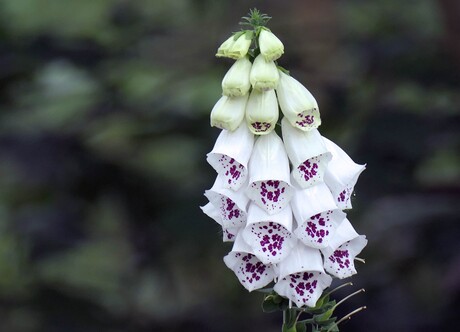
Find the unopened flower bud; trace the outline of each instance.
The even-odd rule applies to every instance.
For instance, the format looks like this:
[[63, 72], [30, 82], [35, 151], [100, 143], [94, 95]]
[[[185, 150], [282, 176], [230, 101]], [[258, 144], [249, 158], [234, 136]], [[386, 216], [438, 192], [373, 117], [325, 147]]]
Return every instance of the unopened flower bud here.
[[233, 131], [239, 126], [242, 121], [244, 117], [246, 105], [248, 99], [248, 95], [243, 96], [231, 98], [226, 96], [222, 96], [218, 101], [213, 108], [211, 112], [211, 126]]
[[[247, 54], [252, 41], [252, 37], [253, 35], [252, 31], [245, 31], [239, 35], [233, 35], [221, 44], [216, 54], [217, 57], [226, 57], [234, 59], [239, 59], [243, 57]], [[235, 39], [236, 36], [238, 37]]]
[[245, 56], [235, 62], [225, 75], [223, 79], [222, 84], [223, 95], [231, 97], [241, 96], [247, 94], [251, 86], [249, 76], [252, 64], [249, 59]]
[[308, 131], [317, 128], [321, 123], [318, 105], [312, 94], [297, 80], [279, 70], [280, 78], [277, 90], [276, 89], [279, 103], [281, 110], [292, 126], [304, 131]]
[[275, 128], [279, 115], [278, 105], [275, 92], [273, 89], [265, 92], [261, 92], [256, 90], [252, 90], [246, 108], [246, 120], [251, 132], [257, 135], [264, 135], [270, 133]]
[[255, 90], [263, 91], [267, 91], [273, 89], [277, 87], [279, 79], [279, 75], [277, 67], [273, 61], [266, 61], [262, 54], [260, 54], [255, 58], [250, 74], [250, 81], [252, 85]]
[[263, 27], [260, 32], [258, 41], [259, 41], [260, 52], [264, 57], [266, 61], [274, 61], [281, 57], [284, 52], [284, 46], [282, 42], [269, 30]]

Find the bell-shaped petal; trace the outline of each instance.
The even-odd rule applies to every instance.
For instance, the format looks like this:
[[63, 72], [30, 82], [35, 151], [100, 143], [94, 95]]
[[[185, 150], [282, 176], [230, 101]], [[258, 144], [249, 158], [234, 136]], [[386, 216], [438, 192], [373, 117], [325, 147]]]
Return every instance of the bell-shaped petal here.
[[228, 130], [233, 131], [240, 126], [244, 117], [245, 113], [246, 106], [248, 99], [248, 95], [237, 97], [230, 98], [226, 96], [222, 96], [217, 102], [213, 108], [211, 112], [210, 121], [212, 127], [216, 127]]
[[276, 95], [274, 90], [263, 92], [252, 90], [246, 108], [246, 121], [251, 132], [256, 135], [265, 135], [273, 131], [279, 116], [278, 103], [276, 99]]
[[239, 59], [243, 57], [247, 54], [252, 41], [252, 37], [253, 35], [252, 31], [247, 31], [235, 34], [222, 43], [217, 52], [215, 57], [226, 57], [234, 59]]
[[221, 214], [220, 209], [216, 207], [210, 202], [204, 206], [200, 207], [204, 213], [217, 222], [222, 228], [222, 232], [223, 242], [234, 242], [235, 240], [236, 235], [241, 229], [245, 224], [245, 223], [240, 226], [242, 227], [227, 227], [223, 226]]
[[276, 90], [280, 107], [285, 117], [288, 119], [292, 126], [304, 131], [308, 131], [319, 127], [321, 123], [320, 115], [318, 105], [312, 94], [297, 80], [279, 70], [280, 76], [279, 83]]
[[306, 189], [300, 189], [296, 190], [291, 201], [291, 204], [295, 218], [299, 224], [307, 220], [312, 216], [325, 211], [337, 209], [337, 206], [331, 193], [327, 186], [323, 183]]
[[248, 199], [244, 193], [244, 188], [238, 191], [234, 191], [230, 189], [224, 188], [223, 184], [224, 180], [221, 176], [218, 176], [212, 188], [205, 191], [205, 195], [209, 200], [218, 210], [220, 214], [220, 218], [223, 228], [240, 227], [245, 225], [247, 217], [246, 210]]
[[305, 306], [314, 307], [317, 301], [320, 297], [324, 289], [330, 286], [332, 278], [324, 272], [321, 256], [319, 250], [307, 247], [300, 244], [293, 249], [291, 253], [284, 261], [279, 264], [279, 278], [274, 287], [275, 292], [290, 299], [299, 307]]
[[306, 245], [313, 248], [324, 248], [328, 246], [330, 241], [334, 237], [336, 230], [342, 221], [346, 218], [346, 214], [337, 209], [335, 210], [329, 210], [318, 213], [305, 220], [301, 221], [297, 220], [298, 226], [294, 232], [300, 241]]
[[273, 266], [262, 263], [253, 253], [251, 248], [243, 239], [240, 232], [236, 237], [236, 239], [232, 251], [224, 257], [224, 261], [229, 269], [233, 270], [240, 282], [249, 292], [263, 287], [270, 283], [274, 279], [275, 275], [273, 268]]
[[250, 199], [269, 214], [276, 214], [288, 205], [293, 195], [294, 191], [290, 184], [289, 163], [282, 141], [274, 131], [266, 136], [261, 136], [256, 140], [249, 163], [249, 185], [246, 194]]
[[251, 86], [249, 76], [251, 70], [252, 64], [246, 56], [239, 59], [233, 64], [224, 77], [222, 81], [222, 85], [223, 95], [231, 97], [236, 97], [246, 95], [249, 91]]
[[282, 132], [284, 144], [289, 158], [293, 166], [292, 175], [301, 188], [307, 188], [317, 184], [323, 182], [324, 173], [332, 156], [328, 151], [324, 142], [320, 134], [317, 129], [313, 129], [307, 132], [298, 129], [292, 126], [286, 118], [282, 119]]
[[292, 235], [292, 212], [290, 207], [288, 206], [276, 215], [270, 215], [253, 203], [249, 204], [247, 225], [242, 234], [244, 239], [249, 245], [257, 257], [265, 264], [275, 264], [280, 262], [289, 255], [291, 248], [295, 246], [296, 240]]
[[284, 52], [284, 45], [270, 30], [266, 28], [262, 28], [260, 32], [258, 40], [261, 54], [262, 54], [266, 61], [274, 61], [281, 57]]
[[328, 186], [336, 200], [338, 207], [342, 209], [352, 209], [351, 197], [355, 185], [360, 175], [365, 170], [365, 165], [360, 165], [355, 163], [341, 148], [331, 141], [324, 137], [323, 138], [328, 150], [332, 154], [332, 158], [328, 165], [327, 169], [324, 176], [324, 181]]
[[280, 75], [276, 66], [273, 61], [266, 61], [263, 55], [259, 54], [254, 60], [251, 70], [250, 75], [250, 81], [252, 85], [253, 89], [260, 91], [267, 91], [273, 89], [277, 87]]
[[252, 90], [246, 108], [246, 121], [251, 132], [257, 135], [265, 135], [273, 131], [278, 120], [279, 114], [278, 104], [274, 90], [263, 92]]
[[367, 244], [367, 238], [363, 235], [358, 235], [346, 218], [341, 224], [337, 230], [336, 235], [328, 247], [321, 249], [324, 257], [324, 267], [328, 273], [341, 279], [349, 277], [356, 273], [357, 273], [354, 264], [354, 259], [362, 250]]
[[238, 190], [248, 180], [248, 164], [254, 144], [254, 136], [249, 130], [247, 126], [243, 123], [234, 131], [223, 130], [220, 134], [211, 152], [207, 154], [207, 162], [216, 170], [218, 174], [224, 178], [223, 187]]

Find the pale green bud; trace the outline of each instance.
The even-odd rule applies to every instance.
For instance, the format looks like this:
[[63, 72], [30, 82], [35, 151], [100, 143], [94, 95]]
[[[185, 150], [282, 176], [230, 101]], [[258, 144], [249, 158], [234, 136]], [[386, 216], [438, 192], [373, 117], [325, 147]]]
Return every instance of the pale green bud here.
[[245, 114], [245, 110], [248, 98], [248, 94], [238, 97], [231, 98], [226, 96], [222, 96], [217, 102], [213, 108], [211, 112], [210, 121], [212, 127], [216, 127], [230, 131], [234, 131], [240, 125], [243, 120]]
[[317, 128], [321, 123], [321, 122], [318, 104], [312, 94], [298, 81], [292, 77], [280, 71], [280, 78], [278, 86], [276, 90], [280, 107], [284, 115], [293, 126], [304, 131], [308, 131]]
[[222, 84], [223, 95], [231, 97], [241, 96], [247, 94], [251, 86], [249, 76], [251, 69], [252, 64], [246, 56], [242, 58], [237, 60], [227, 72], [223, 79]]
[[[219, 57], [226, 57], [234, 59], [239, 59], [243, 57], [247, 54], [252, 41], [253, 31], [246, 31], [239, 34], [233, 35], [225, 41], [218, 49], [216, 56]], [[235, 40], [235, 36], [238, 36], [236, 39]]]
[[233, 35], [224, 41], [218, 49], [216, 55], [216, 57], [226, 57], [226, 53], [227, 53], [229, 48], [233, 45], [235, 41], [234, 39], [234, 35]]
[[249, 97], [246, 108], [246, 121], [251, 132], [257, 135], [264, 135], [270, 133], [275, 127], [278, 120], [279, 114], [277, 98], [274, 90], [263, 92], [255, 90], [252, 90]]
[[250, 76], [250, 81], [254, 90], [265, 91], [276, 88], [279, 80], [279, 75], [277, 67], [273, 61], [266, 61], [262, 54], [259, 54], [255, 59], [251, 69]]
[[258, 41], [259, 41], [260, 52], [264, 57], [266, 61], [274, 61], [281, 57], [284, 52], [284, 46], [282, 42], [268, 29], [262, 28], [260, 32]]

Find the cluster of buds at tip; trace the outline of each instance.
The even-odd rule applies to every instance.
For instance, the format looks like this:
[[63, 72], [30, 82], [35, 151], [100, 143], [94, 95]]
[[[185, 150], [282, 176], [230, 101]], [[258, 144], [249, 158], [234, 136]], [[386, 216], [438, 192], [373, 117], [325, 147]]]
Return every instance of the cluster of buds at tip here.
[[[231, 36], [218, 49], [217, 56], [236, 59], [222, 81], [222, 96], [211, 111], [211, 125], [222, 130], [207, 160], [218, 174], [215, 183], [205, 194], [210, 202], [201, 209], [222, 227], [223, 241], [233, 242], [233, 249], [224, 259], [225, 264], [232, 269], [243, 286], [250, 291], [272, 285], [274, 294], [290, 300], [299, 308], [314, 308], [325, 289], [330, 286], [333, 278], [344, 279], [356, 273], [354, 259], [367, 244], [366, 236], [356, 233], [344, 210], [351, 209], [351, 198], [357, 179], [366, 166], [357, 164], [337, 145], [321, 135], [317, 128], [321, 125], [318, 103], [313, 96], [303, 85], [275, 63], [284, 53], [283, 43], [265, 26], [255, 25], [268, 21], [265, 15], [247, 17], [254, 30], [244, 30]], [[280, 124], [281, 136], [274, 130]]]

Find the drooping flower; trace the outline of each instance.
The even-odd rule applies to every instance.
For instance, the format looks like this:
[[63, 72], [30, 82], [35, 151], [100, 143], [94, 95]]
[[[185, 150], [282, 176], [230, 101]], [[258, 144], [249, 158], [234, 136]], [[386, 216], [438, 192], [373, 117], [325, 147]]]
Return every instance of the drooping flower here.
[[307, 131], [320, 127], [321, 122], [318, 104], [312, 94], [297, 80], [279, 70], [280, 76], [279, 83], [276, 90], [281, 110], [286, 118], [288, 119], [291, 125], [301, 130]]
[[284, 46], [282, 42], [267, 28], [262, 28], [260, 32], [258, 40], [261, 54], [262, 54], [266, 61], [274, 61], [281, 57], [284, 52]]
[[223, 96], [217, 101], [211, 112], [210, 120], [211, 126], [232, 131], [239, 127], [243, 119], [245, 114], [245, 110], [248, 98], [248, 94], [243, 96], [230, 98], [231, 97]]
[[266, 135], [273, 131], [278, 120], [279, 114], [278, 105], [275, 92], [273, 90], [262, 92], [253, 89], [249, 97], [246, 108], [246, 121], [251, 132], [257, 135]]
[[266, 61], [263, 55], [259, 54], [254, 60], [250, 73], [250, 81], [252, 85], [253, 89], [260, 91], [267, 91], [273, 89], [277, 87], [280, 75], [279, 75], [277, 67], [273, 61]]
[[234, 131], [223, 130], [218, 137], [214, 146], [211, 152], [207, 154], [207, 161], [217, 172], [221, 176], [225, 179], [223, 183], [224, 188], [229, 188], [235, 190], [239, 190], [248, 179], [248, 170], [247, 168], [253, 147], [254, 141], [254, 136], [249, 130], [249, 128], [243, 123]]
[[[237, 227], [241, 227], [245, 225], [247, 217], [246, 210], [248, 202], [248, 198], [244, 193], [244, 189], [237, 191], [232, 191], [234, 190], [224, 188], [223, 184], [225, 180], [220, 176], [218, 176], [211, 189], [205, 191], [205, 195], [215, 208], [216, 207], [219, 211], [220, 219], [222, 226], [226, 228]], [[216, 222], [220, 222], [217, 219]]]
[[360, 165], [355, 163], [341, 148], [331, 141], [324, 137], [323, 137], [327, 150], [333, 155], [327, 167], [324, 177], [324, 181], [328, 186], [336, 200], [337, 206], [342, 209], [352, 209], [351, 196], [355, 185], [360, 175], [365, 169], [365, 165]]
[[245, 226], [243, 225], [242, 225], [238, 227], [227, 227], [223, 224], [220, 209], [216, 207], [210, 202], [205, 205], [199, 208], [208, 216], [216, 221], [222, 228], [222, 232], [223, 242], [234, 242], [235, 240], [236, 234]]
[[275, 273], [272, 265], [268, 265], [261, 262], [253, 253], [251, 248], [243, 239], [241, 233], [238, 233], [231, 252], [224, 257], [224, 261], [228, 268], [232, 269], [240, 282], [250, 293], [252, 290], [262, 288], [271, 282], [275, 278]]
[[289, 162], [282, 141], [274, 131], [269, 134], [264, 136], [259, 136], [254, 145], [253, 151], [249, 163], [249, 185], [246, 192], [247, 196], [255, 203], [269, 214], [273, 215], [279, 212], [288, 205], [292, 197], [294, 190], [290, 185]]
[[324, 272], [322, 259], [319, 250], [307, 247], [300, 244], [293, 249], [291, 253], [284, 261], [279, 264], [279, 278], [277, 283], [275, 284], [274, 289], [277, 293], [290, 299], [299, 307], [305, 306], [314, 307], [317, 301], [325, 288], [329, 287], [333, 279]]
[[222, 85], [223, 95], [231, 97], [236, 97], [245, 95], [249, 92], [251, 85], [249, 78], [249, 75], [251, 70], [252, 64], [248, 58], [249, 57], [244, 56], [236, 61], [232, 66], [227, 72], [222, 81]]
[[282, 134], [287, 154], [293, 166], [292, 175], [301, 188], [307, 188], [316, 184], [322, 183], [325, 170], [332, 156], [327, 150], [326, 146], [318, 130], [314, 129], [306, 132], [293, 127], [285, 117], [282, 121]]
[[234, 59], [239, 59], [243, 57], [247, 54], [252, 41], [253, 33], [252, 31], [244, 31], [246, 32], [234, 34], [221, 44], [216, 54], [216, 57], [226, 57]]
[[248, 211], [247, 225], [242, 233], [245, 240], [250, 246], [257, 258], [265, 264], [275, 264], [280, 262], [288, 256], [291, 250], [295, 246], [296, 240], [292, 233], [292, 212], [289, 205], [278, 213], [271, 215], [253, 203], [250, 203]]
[[336, 234], [330, 242], [328, 247], [320, 249], [324, 256], [324, 269], [330, 274], [341, 279], [349, 277], [357, 273], [354, 264], [354, 259], [362, 250], [367, 244], [367, 238], [363, 235], [359, 235], [354, 229], [348, 219], [345, 219], [337, 229]]

